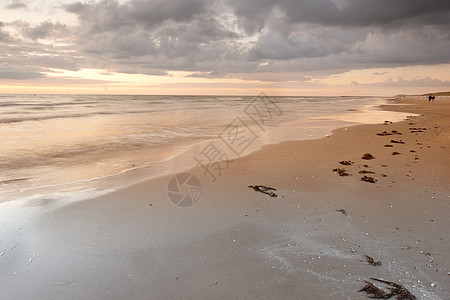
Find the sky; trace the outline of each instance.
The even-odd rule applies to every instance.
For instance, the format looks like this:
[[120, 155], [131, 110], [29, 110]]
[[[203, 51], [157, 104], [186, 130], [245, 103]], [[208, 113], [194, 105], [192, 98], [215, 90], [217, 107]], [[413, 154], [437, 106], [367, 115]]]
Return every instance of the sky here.
[[269, 95], [375, 95], [420, 94], [435, 91], [450, 91], [450, 0], [186, 0], [0, 0], [0, 93], [115, 94], [160, 94], [257, 95], [263, 92]]

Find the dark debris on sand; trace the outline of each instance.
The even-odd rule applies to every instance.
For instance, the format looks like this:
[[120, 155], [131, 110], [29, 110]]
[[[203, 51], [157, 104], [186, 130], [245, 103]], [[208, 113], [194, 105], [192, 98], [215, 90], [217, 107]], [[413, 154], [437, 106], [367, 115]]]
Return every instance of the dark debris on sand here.
[[376, 183], [377, 180], [375, 178], [371, 177], [365, 175], [365, 176], [362, 177], [361, 180], [367, 182], [372, 183]]
[[405, 142], [401, 140], [397, 141], [398, 140], [391, 140], [391, 143], [404, 144], [405, 144]]
[[337, 174], [340, 176], [349, 176], [350, 174], [345, 171], [347, 170], [343, 169], [337, 168], [332, 170], [334, 171], [333, 172], [339, 173]]
[[386, 136], [391, 135], [393, 134], [386, 131], [382, 131], [384, 132], [378, 133], [375, 135], [382, 136]]
[[256, 185], [254, 186], [250, 185], [247, 187], [254, 189], [255, 191], [263, 193], [268, 195], [271, 197], [278, 197], [276, 193], [273, 191], [276, 191], [276, 189], [274, 188], [261, 185]]
[[347, 214], [346, 210], [342, 209], [338, 209], [340, 210], [337, 210], [337, 212], [340, 212], [346, 216], [347, 216]]
[[369, 298], [376, 299], [388, 299], [387, 297], [387, 293], [382, 290], [374, 285], [374, 284], [367, 281], [365, 281], [366, 283], [366, 285], [357, 292], [365, 292], [368, 296]]
[[395, 296], [397, 300], [413, 300], [417, 298], [409, 292], [406, 288], [399, 284], [381, 279], [374, 278], [370, 278], [371, 280], [380, 282], [390, 286], [389, 293], [377, 287], [371, 282], [365, 281], [366, 285], [361, 289], [357, 292], [365, 292], [369, 298], [376, 299], [389, 299]]
[[366, 170], [362, 170], [358, 172], [361, 174], [375, 174], [375, 172]]
[[365, 153], [362, 158], [362, 159], [369, 160], [376, 158], [371, 154], [369, 153]]
[[370, 265], [375, 266], [380, 266], [382, 264], [381, 261], [377, 260], [379, 261], [376, 261], [371, 257], [367, 255], [365, 255], [366, 259], [366, 260]]
[[375, 135], [381, 136], [396, 135], [394, 134], [401, 135], [403, 134], [401, 133], [396, 130], [392, 130], [391, 132], [384, 131], [380, 133], [378, 133]]
[[383, 146], [385, 147], [393, 147], [393, 145], [387, 144], [385, 145]]
[[349, 166], [353, 164], [353, 162], [351, 161], [340, 161], [339, 164], [345, 165]]
[[395, 151], [391, 154], [394, 155], [399, 155], [400, 153]]
[[410, 133], [423, 132], [425, 130], [427, 130], [427, 128], [423, 128], [419, 127], [420, 128], [412, 127], [408, 129], [412, 132]]

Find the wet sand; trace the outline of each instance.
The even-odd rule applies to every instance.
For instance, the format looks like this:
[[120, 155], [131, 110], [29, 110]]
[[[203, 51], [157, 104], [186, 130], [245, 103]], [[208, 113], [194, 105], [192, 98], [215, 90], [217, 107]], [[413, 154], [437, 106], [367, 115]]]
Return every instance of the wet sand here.
[[[174, 205], [168, 198], [167, 187], [172, 176], [155, 179], [94, 199], [67, 204], [50, 200], [19, 204], [1, 203], [0, 274], [0, 294], [3, 299], [124, 299], [262, 299], [367, 299], [366, 295], [359, 291], [370, 277], [381, 278], [401, 284], [419, 299], [450, 299], [450, 261], [448, 256], [450, 219], [450, 99], [438, 98], [433, 104], [421, 98], [396, 99], [383, 109], [423, 114], [395, 124], [364, 125], [338, 129], [329, 137], [318, 140], [291, 142], [268, 146], [262, 150], [232, 162], [215, 183], [198, 168], [189, 171], [201, 180], [202, 195], [194, 206], [183, 208]], [[277, 198], [253, 191], [248, 185], [264, 185], [276, 188]], [[365, 254], [381, 261], [381, 266], [368, 265]], [[339, 176], [333, 169], [343, 168], [350, 176]], [[375, 183], [361, 181], [362, 176], [374, 177]], [[376, 157], [368, 161], [361, 158], [366, 152]], [[339, 161], [352, 161], [351, 165], [341, 165]]]

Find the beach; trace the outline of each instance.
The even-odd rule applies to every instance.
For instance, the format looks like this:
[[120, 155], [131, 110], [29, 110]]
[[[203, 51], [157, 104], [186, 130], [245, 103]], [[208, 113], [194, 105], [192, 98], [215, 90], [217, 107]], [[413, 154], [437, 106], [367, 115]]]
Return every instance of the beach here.
[[[400, 284], [419, 299], [450, 299], [450, 261], [447, 254], [450, 244], [450, 155], [450, 99], [442, 97], [431, 103], [424, 97], [391, 99], [382, 110], [404, 112], [415, 115], [400, 122], [341, 127], [330, 135], [319, 139], [286, 142], [268, 145], [246, 156], [230, 160], [217, 178], [211, 178], [201, 165], [185, 172], [199, 179], [201, 187], [192, 204], [184, 207], [174, 204], [170, 197], [172, 174], [147, 180], [88, 200], [67, 202], [51, 199], [43, 199], [1, 203], [0, 210], [2, 233], [0, 240], [0, 294], [2, 299], [223, 299], [367, 299], [367, 294], [358, 291], [369, 281], [380, 287], [386, 286], [369, 278], [380, 278]], [[276, 197], [254, 191], [249, 185], [262, 185], [275, 188]], [[371, 265], [366, 260], [366, 255], [380, 261], [382, 265]], [[373, 159], [361, 159], [367, 152]], [[190, 193], [185, 189], [180, 189], [179, 194]]]

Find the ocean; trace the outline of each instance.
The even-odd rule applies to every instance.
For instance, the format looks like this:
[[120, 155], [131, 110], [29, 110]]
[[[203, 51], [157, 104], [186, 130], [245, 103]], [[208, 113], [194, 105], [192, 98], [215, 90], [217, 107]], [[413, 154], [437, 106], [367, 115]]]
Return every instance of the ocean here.
[[[321, 138], [330, 134], [333, 129], [358, 124], [377, 123], [385, 120], [398, 121], [406, 118], [405, 114], [382, 111], [376, 107], [387, 102], [382, 97], [273, 97], [262, 95], [252, 97], [242, 96], [137, 96], [115, 95], [0, 95], [0, 202], [29, 197], [86, 199], [143, 180], [179, 172], [216, 160], [229, 160], [246, 155], [266, 145], [288, 141]], [[121, 176], [128, 175], [139, 170], [139, 176], [129, 176], [132, 180], [117, 180]]]

